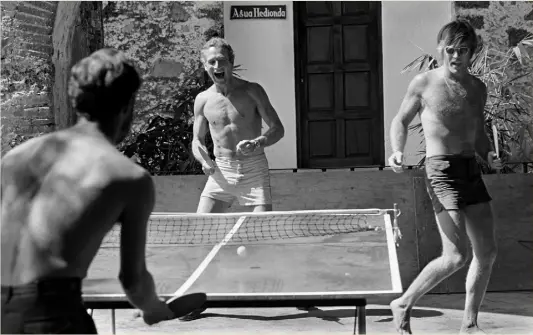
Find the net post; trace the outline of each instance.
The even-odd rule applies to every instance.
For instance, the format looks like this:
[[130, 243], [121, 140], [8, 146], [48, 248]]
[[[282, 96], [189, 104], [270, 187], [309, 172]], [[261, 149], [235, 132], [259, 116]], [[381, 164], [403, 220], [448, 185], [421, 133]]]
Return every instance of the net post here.
[[115, 310], [113, 307], [111, 310], [111, 320], [112, 334], [116, 334], [115, 311]]
[[401, 231], [400, 231], [398, 223], [398, 217], [400, 216], [401, 212], [398, 207], [398, 203], [394, 203], [393, 210], [393, 233], [396, 245], [399, 246], [399, 239], [403, 238], [402, 237]]

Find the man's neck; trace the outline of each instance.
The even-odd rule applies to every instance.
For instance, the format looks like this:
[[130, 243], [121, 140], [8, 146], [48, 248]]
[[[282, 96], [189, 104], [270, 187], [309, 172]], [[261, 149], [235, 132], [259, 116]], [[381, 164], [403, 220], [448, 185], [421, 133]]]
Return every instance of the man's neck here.
[[215, 84], [215, 88], [217, 92], [225, 96], [228, 96], [233, 90], [236, 86], [237, 85], [237, 81], [232, 77], [231, 77], [223, 84]]
[[78, 120], [74, 127], [84, 131], [84, 132], [93, 136], [98, 137], [104, 138], [112, 144], [115, 145], [115, 139], [111, 134], [114, 132], [110, 129], [113, 127], [103, 127], [102, 124], [96, 121], [90, 120], [86, 117], [82, 115], [78, 115]]
[[454, 71], [450, 71], [449, 67], [445, 66], [443, 68], [443, 75], [444, 75], [446, 79], [458, 82], [463, 82], [469, 78], [470, 76], [469, 72], [466, 70]]

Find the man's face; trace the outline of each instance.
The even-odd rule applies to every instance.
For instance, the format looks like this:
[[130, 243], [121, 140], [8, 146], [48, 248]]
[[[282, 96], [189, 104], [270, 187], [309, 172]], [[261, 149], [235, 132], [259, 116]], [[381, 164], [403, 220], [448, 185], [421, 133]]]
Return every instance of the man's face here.
[[443, 41], [440, 46], [444, 64], [451, 72], [463, 72], [467, 71], [470, 64], [471, 57], [472, 55], [472, 51], [468, 45], [462, 43], [455, 45], [446, 45]]
[[221, 48], [217, 47], [211, 47], [204, 51], [204, 67], [206, 71], [211, 79], [216, 84], [224, 84], [228, 82], [232, 75], [233, 69], [233, 64], [229, 61], [229, 56], [225, 50]]

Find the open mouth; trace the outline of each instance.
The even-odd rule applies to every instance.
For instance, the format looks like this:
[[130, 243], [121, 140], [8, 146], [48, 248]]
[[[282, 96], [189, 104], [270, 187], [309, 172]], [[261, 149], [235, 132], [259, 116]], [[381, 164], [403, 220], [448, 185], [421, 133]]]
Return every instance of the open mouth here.
[[214, 77], [219, 80], [224, 79], [225, 74], [224, 73], [223, 71], [219, 72], [214, 72]]

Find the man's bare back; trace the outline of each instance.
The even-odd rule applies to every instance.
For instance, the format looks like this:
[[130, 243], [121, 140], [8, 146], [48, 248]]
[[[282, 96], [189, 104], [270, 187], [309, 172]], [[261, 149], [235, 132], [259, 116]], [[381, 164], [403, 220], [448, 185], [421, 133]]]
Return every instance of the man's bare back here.
[[[241, 141], [255, 138], [261, 135], [262, 121], [262, 117], [258, 111], [259, 97], [262, 89], [258, 84], [235, 78], [235, 87], [227, 97], [217, 91], [214, 85], [207, 90], [200, 94], [197, 98], [203, 105], [203, 113], [209, 125], [210, 132], [214, 145], [214, 155], [217, 157], [232, 157], [237, 158], [243, 155], [236, 150], [237, 144]], [[259, 148], [246, 156], [258, 155], [263, 153], [263, 148]]]
[[117, 151], [106, 138], [91, 129], [78, 126], [31, 140], [15, 148], [2, 159], [2, 285], [23, 285], [42, 278], [67, 277], [84, 278], [90, 264], [98, 250], [105, 235], [118, 220], [130, 195], [135, 194], [136, 184], [149, 177], [146, 172]]
[[477, 78], [470, 75], [461, 83], [446, 79], [443, 73], [443, 69], [439, 68], [419, 75], [413, 82], [415, 89], [421, 98], [420, 118], [424, 132], [427, 156], [450, 154], [457, 154], [466, 152], [475, 153], [477, 131], [483, 131], [483, 111], [485, 103], [485, 85]]

